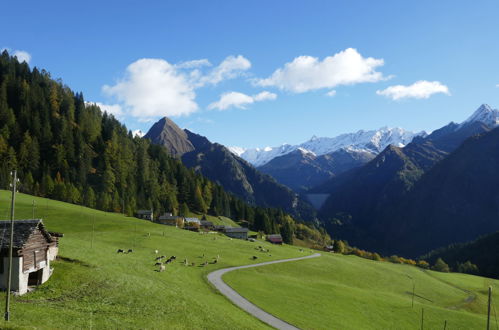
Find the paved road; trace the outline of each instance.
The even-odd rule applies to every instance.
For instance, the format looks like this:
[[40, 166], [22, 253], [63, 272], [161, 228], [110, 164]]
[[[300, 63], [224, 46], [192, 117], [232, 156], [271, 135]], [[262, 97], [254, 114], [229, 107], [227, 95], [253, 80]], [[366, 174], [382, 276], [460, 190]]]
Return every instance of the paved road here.
[[222, 269], [209, 273], [207, 277], [209, 282], [213, 284], [218, 290], [236, 305], [267, 324], [277, 329], [296, 330], [298, 328], [270, 314], [259, 308], [240, 295], [222, 280], [222, 276], [226, 273], [234, 270], [262, 266], [279, 263], [294, 261], [318, 257], [321, 255], [317, 253], [312, 255], [302, 257], [287, 259], [265, 262], [256, 264], [233, 267]]

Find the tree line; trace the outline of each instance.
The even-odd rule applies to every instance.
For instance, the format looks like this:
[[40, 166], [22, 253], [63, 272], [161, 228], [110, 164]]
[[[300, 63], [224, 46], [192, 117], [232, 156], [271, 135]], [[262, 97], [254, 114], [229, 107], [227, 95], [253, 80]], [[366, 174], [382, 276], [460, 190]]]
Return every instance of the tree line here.
[[[17, 169], [21, 180], [20, 190], [26, 193], [82, 205], [106, 211], [123, 212], [132, 216], [137, 209], [153, 209], [156, 214], [167, 212], [184, 215], [192, 211], [204, 214], [229, 217], [235, 220], [245, 220], [252, 230], [268, 233], [281, 233], [286, 243], [292, 243], [297, 225], [292, 217], [280, 210], [250, 205], [226, 191], [220, 186], [184, 166], [180, 161], [169, 156], [163, 147], [151, 144], [148, 140], [133, 136], [131, 132], [113, 116], [101, 111], [98, 106], [85, 102], [82, 93], [75, 93], [60, 80], [53, 80], [49, 73], [36, 67], [31, 70], [27, 63], [20, 63], [5, 50], [0, 57], [0, 188], [9, 188], [11, 169]], [[313, 237], [323, 237], [324, 233], [310, 226], [309, 231]]]

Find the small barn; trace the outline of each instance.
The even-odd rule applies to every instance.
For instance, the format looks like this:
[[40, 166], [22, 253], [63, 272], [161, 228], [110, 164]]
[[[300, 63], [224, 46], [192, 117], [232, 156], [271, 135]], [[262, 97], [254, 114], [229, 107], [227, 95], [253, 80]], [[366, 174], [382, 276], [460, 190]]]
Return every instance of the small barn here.
[[249, 228], [237, 227], [226, 227], [224, 231], [226, 236], [233, 238], [240, 239], [245, 239], [245, 241], [248, 237]]
[[279, 234], [273, 234], [271, 235], [267, 235], [266, 237], [267, 241], [268, 241], [273, 244], [283, 244], [283, 240], [281, 235]]
[[139, 210], [136, 212], [136, 216], [137, 218], [146, 220], [153, 221], [154, 217], [153, 211], [151, 210]]
[[[50, 262], [57, 256], [58, 250], [58, 237], [50, 235], [45, 228], [41, 219], [35, 219], [33, 220], [18, 220], [14, 221], [14, 234], [13, 249], [11, 290], [23, 294], [27, 292], [29, 286], [34, 286], [39, 285], [47, 281], [53, 272], [50, 266]], [[0, 221], [0, 287], [6, 291], [8, 278], [9, 258], [10, 221]]]
[[174, 226], [179, 227], [183, 227], [184, 223], [184, 218], [179, 216], [175, 216], [170, 213], [165, 213], [165, 214], [159, 217], [155, 222], [166, 225]]

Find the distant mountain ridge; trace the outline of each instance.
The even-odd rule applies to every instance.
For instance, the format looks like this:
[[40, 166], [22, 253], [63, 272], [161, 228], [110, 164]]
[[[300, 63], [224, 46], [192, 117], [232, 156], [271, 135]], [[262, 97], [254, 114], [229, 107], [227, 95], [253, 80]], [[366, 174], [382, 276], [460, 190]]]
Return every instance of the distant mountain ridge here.
[[313, 136], [310, 140], [298, 145], [293, 145], [285, 144], [278, 147], [253, 148], [247, 149], [236, 147], [227, 147], [234, 153], [257, 167], [263, 166], [276, 157], [282, 156], [301, 148], [318, 156], [328, 154], [343, 149], [350, 151], [355, 151], [371, 153], [375, 155], [379, 153], [389, 145], [393, 145], [402, 147], [409, 143], [417, 136], [425, 136], [428, 134], [423, 131], [418, 133], [407, 131], [401, 128], [393, 128], [383, 127], [377, 130], [360, 130], [354, 133], [350, 133], [342, 134], [332, 138], [326, 137], [319, 137]]

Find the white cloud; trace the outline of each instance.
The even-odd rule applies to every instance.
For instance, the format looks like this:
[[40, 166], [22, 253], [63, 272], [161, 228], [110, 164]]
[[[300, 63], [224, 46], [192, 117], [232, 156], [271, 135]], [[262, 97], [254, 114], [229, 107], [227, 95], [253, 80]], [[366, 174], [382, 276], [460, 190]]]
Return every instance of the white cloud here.
[[262, 92], [252, 96], [248, 95], [238, 92], [227, 92], [221, 95], [220, 99], [218, 101], [211, 103], [208, 107], [209, 110], [217, 109], [220, 110], [226, 110], [233, 107], [243, 109], [248, 105], [256, 102], [268, 100], [275, 100], [277, 97], [277, 95], [273, 93], [266, 91]]
[[156, 59], [146, 58], [138, 60], [127, 67], [124, 77], [113, 86], [105, 85], [101, 88], [104, 93], [122, 105], [123, 112], [137, 118], [141, 121], [146, 122], [156, 117], [165, 116], [179, 116], [188, 115], [197, 111], [199, 107], [195, 100], [196, 96], [195, 90], [209, 84], [215, 85], [224, 80], [235, 78], [251, 67], [251, 62], [241, 55], [226, 57], [220, 64], [207, 72], [201, 70], [212, 64], [206, 59], [201, 59], [183, 62], [174, 65], [162, 59]]
[[336, 90], [332, 90], [328, 91], [325, 95], [330, 97], [334, 97], [336, 94], [337, 93]]
[[198, 60], [193, 60], [189, 61], [181, 62], [175, 65], [178, 68], [182, 69], [186, 69], [197, 68], [205, 66], [212, 66], [212, 64], [206, 59], [200, 59]]
[[0, 52], [0, 53], [4, 51], [5, 49], [11, 55], [17, 57], [17, 58], [20, 63], [25, 62], [26, 62], [28, 65], [31, 59], [31, 53], [30, 55], [27, 51], [19, 50], [12, 50], [9, 48], [2, 48]]
[[109, 96], [115, 97], [118, 101], [122, 102], [127, 110], [132, 116], [146, 119], [151, 117], [168, 116], [178, 116], [187, 115], [194, 112], [199, 108], [195, 100], [195, 96], [194, 88], [188, 81], [184, 74], [176, 70], [175, 66], [162, 59], [141, 59], [131, 64], [127, 67], [125, 77], [113, 86], [103, 85], [103, 92]]
[[449, 88], [438, 81], [428, 81], [422, 80], [416, 82], [411, 85], [406, 86], [402, 85], [397, 85], [391, 86], [383, 90], [376, 91], [376, 94], [384, 96], [390, 98], [394, 100], [398, 100], [406, 98], [426, 99], [435, 94], [440, 93], [450, 95]]
[[496, 87], [499, 88], [499, 84], [496, 84]]
[[349, 48], [345, 50], [321, 60], [315, 57], [309, 56], [301, 56], [297, 57], [291, 62], [285, 64], [283, 68], [278, 68], [269, 78], [256, 80], [256, 84], [260, 86], [273, 86], [283, 90], [300, 93], [318, 89], [331, 88], [341, 85], [349, 85], [368, 82], [375, 82], [386, 79], [381, 72], [376, 71], [376, 68], [384, 65], [384, 60], [370, 57], [365, 58], [355, 49]]
[[229, 56], [222, 61], [217, 67], [213, 68], [213, 70], [205, 76], [201, 77], [198, 83], [198, 86], [202, 86], [206, 84], [213, 84], [215, 85], [224, 80], [229, 79], [235, 78], [241, 74], [245, 71], [251, 68], [251, 62], [242, 55], [236, 56]]
[[253, 96], [254, 101], [260, 101], [271, 100], [275, 100], [277, 97], [277, 95], [273, 93], [267, 91], [263, 91]]

